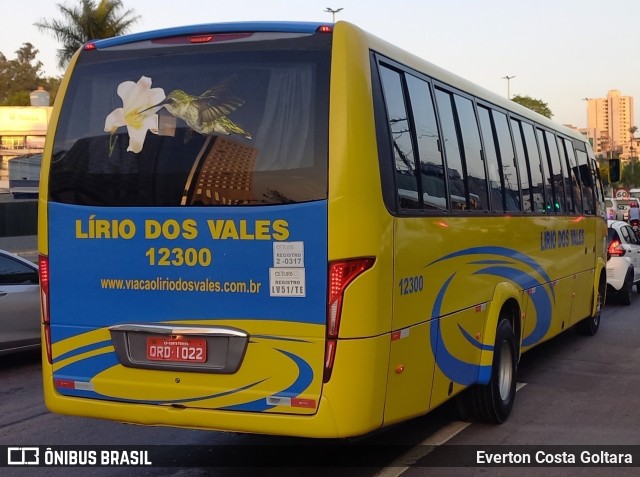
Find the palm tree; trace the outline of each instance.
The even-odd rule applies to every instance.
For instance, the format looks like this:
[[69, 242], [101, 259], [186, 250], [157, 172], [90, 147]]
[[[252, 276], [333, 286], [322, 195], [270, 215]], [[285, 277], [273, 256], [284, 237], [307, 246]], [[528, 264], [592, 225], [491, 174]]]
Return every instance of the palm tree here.
[[44, 19], [34, 24], [41, 31], [49, 31], [62, 45], [57, 54], [58, 66], [64, 69], [76, 51], [85, 43], [90, 40], [107, 38], [124, 34], [140, 18], [131, 8], [120, 14], [120, 10], [124, 8], [123, 2], [119, 0], [80, 0], [78, 6], [68, 6], [61, 4], [56, 5], [64, 18], [60, 20], [54, 19], [49, 21]]
[[631, 135], [629, 152], [630, 154], [629, 159], [633, 160], [634, 156], [635, 149], [634, 146], [636, 140], [635, 138], [635, 134], [638, 130], [638, 126], [633, 126], [628, 129], [628, 131]]

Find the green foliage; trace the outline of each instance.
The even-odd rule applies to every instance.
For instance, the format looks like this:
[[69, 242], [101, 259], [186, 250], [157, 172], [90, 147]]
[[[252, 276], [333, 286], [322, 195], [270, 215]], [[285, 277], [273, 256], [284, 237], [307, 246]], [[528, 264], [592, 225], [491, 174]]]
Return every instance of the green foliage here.
[[517, 95], [510, 98], [515, 102], [546, 117], [548, 118], [552, 118], [553, 114], [547, 104], [541, 100], [532, 98], [528, 96]]
[[628, 189], [640, 187], [640, 162], [636, 157], [628, 161], [620, 161], [621, 169], [620, 180], [614, 184], [611, 184], [609, 180], [609, 160], [605, 158], [600, 158], [598, 161], [598, 166], [600, 171], [600, 175], [604, 186], [614, 186], [614, 188], [621, 188]]
[[49, 92], [50, 96], [50, 104], [53, 105], [61, 82], [61, 77], [48, 77], [43, 79], [39, 84], [44, 87], [45, 90]]
[[124, 7], [122, 0], [78, 0], [79, 5], [73, 6], [58, 4], [58, 9], [62, 15], [62, 20], [56, 19], [48, 20], [44, 19], [34, 24], [39, 30], [50, 32], [62, 45], [57, 54], [59, 68], [65, 68], [68, 63], [77, 50], [87, 41], [108, 38], [126, 33], [129, 29], [139, 18], [132, 9], [126, 10], [121, 14], [119, 13]]
[[44, 86], [47, 91], [49, 91], [52, 99], [57, 91], [60, 80], [57, 78], [46, 78], [42, 77], [42, 62], [36, 59], [38, 52], [31, 43], [23, 43], [21, 48], [15, 52], [17, 58], [9, 60], [0, 51], [0, 105], [5, 106], [26, 106], [30, 105], [30, 92], [34, 90], [39, 86]]
[[625, 188], [629, 189], [639, 187], [640, 185], [640, 162], [636, 157], [630, 160], [625, 162], [622, 168], [621, 177], [619, 184]]
[[605, 187], [606, 190], [610, 184], [609, 177], [609, 161], [604, 159], [598, 159], [598, 168], [600, 172], [600, 177], [604, 187]]
[[[78, 49], [87, 41], [121, 35], [127, 31], [138, 19], [131, 10], [125, 10], [121, 0], [76, 0], [77, 6], [57, 5], [63, 16], [63, 20], [43, 20], [35, 24], [40, 30], [49, 31], [62, 43], [62, 48], [58, 50], [59, 66], [64, 67]], [[43, 77], [41, 61], [36, 58], [38, 51], [32, 44], [27, 42], [16, 52], [16, 59], [9, 59], [0, 51], [0, 106], [30, 106], [30, 92], [42, 86], [49, 92], [52, 105], [60, 84], [60, 78], [52, 77]]]
[[13, 106], [30, 106], [30, 91], [18, 91], [12, 92], [9, 96], [7, 100], [7, 104]]

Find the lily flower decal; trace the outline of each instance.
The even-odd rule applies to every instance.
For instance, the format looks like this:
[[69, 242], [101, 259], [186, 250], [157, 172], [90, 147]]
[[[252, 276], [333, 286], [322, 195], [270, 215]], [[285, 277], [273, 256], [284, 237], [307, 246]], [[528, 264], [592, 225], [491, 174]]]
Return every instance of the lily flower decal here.
[[[158, 134], [158, 117], [156, 113], [162, 106], [153, 107], [164, 100], [166, 96], [162, 88], [151, 88], [152, 80], [142, 75], [137, 82], [125, 81], [118, 85], [117, 93], [123, 102], [123, 107], [114, 109], [106, 118], [104, 130], [113, 136], [120, 127], [126, 126], [129, 137], [129, 143], [127, 151], [138, 153], [142, 150], [147, 131]], [[115, 145], [115, 140], [110, 140], [110, 155]]]

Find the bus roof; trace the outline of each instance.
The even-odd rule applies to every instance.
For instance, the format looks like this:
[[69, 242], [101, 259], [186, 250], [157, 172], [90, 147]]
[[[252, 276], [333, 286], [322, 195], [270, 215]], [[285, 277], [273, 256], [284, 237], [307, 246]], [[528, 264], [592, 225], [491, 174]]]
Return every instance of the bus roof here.
[[254, 32], [308, 33], [309, 34], [315, 33], [320, 27], [333, 27], [332, 23], [300, 22], [277, 22], [258, 21], [254, 22], [235, 22], [203, 24], [162, 29], [126, 35], [100, 40], [96, 40], [88, 42], [93, 45], [98, 49], [107, 48], [141, 41], [145, 41], [176, 36], [198, 35], [202, 34], [211, 33]]

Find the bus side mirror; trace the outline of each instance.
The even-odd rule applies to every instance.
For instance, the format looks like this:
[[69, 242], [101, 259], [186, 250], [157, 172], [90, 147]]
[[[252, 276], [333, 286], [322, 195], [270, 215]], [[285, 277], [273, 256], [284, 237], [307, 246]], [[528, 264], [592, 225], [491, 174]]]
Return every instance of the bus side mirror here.
[[609, 159], [609, 181], [610, 183], [617, 182], [620, 180], [620, 160], [621, 159], [618, 158], [614, 159]]

